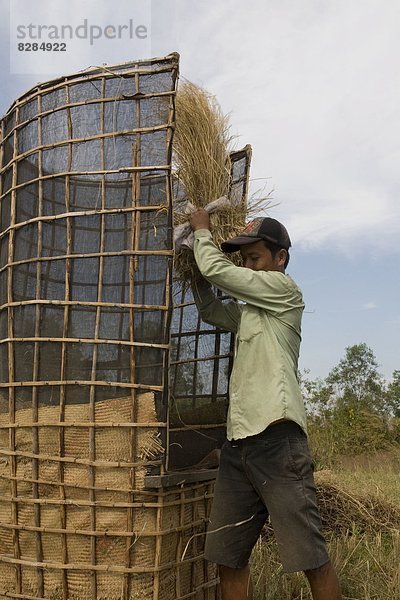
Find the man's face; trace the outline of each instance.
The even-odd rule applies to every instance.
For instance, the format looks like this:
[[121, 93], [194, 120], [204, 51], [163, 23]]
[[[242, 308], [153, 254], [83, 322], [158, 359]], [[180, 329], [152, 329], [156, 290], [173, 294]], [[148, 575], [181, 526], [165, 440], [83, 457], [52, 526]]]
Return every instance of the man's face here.
[[258, 241], [247, 245], [243, 245], [240, 249], [240, 251], [243, 261], [244, 268], [249, 268], [255, 271], [284, 271], [284, 265], [286, 257], [286, 253], [285, 250], [280, 250], [276, 255], [274, 259], [271, 252], [265, 245], [264, 241]]

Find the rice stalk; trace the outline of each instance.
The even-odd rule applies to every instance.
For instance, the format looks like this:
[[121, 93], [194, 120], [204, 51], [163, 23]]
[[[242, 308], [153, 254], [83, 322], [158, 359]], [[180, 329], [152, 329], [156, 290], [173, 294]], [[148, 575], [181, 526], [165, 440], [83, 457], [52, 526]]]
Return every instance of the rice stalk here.
[[[191, 82], [185, 81], [180, 85], [176, 99], [176, 126], [173, 149], [173, 159], [174, 173], [180, 188], [184, 188], [184, 198], [199, 208], [222, 196], [229, 196], [231, 181], [231, 163], [229, 154], [233, 149], [228, 117], [223, 114], [216, 98]], [[235, 236], [243, 229], [251, 211], [258, 209], [257, 202], [249, 209], [244, 198], [240, 203], [235, 202], [229, 207], [210, 216], [210, 229], [215, 243], [219, 247], [221, 242]], [[183, 249], [175, 255], [175, 271], [182, 280], [187, 282], [195, 269], [193, 252]], [[181, 208], [183, 203], [181, 197], [175, 204], [174, 220], [175, 226], [188, 220]], [[234, 257], [235, 264], [240, 264], [240, 257]]]
[[228, 193], [230, 181], [230, 166], [229, 153], [232, 149], [232, 140], [228, 118], [224, 116], [216, 99], [201, 88], [187, 81], [180, 85], [176, 99], [176, 110], [177, 118], [174, 142], [174, 162], [176, 173], [186, 192], [187, 196], [196, 207], [203, 207], [211, 201]]

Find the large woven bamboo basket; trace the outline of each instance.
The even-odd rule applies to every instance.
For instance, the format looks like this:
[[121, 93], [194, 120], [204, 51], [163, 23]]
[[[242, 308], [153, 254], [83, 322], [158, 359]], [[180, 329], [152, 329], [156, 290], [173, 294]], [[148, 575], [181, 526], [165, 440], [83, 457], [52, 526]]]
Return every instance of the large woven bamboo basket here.
[[[222, 441], [232, 340], [230, 334], [200, 325], [190, 293], [173, 280], [172, 210], [175, 187], [171, 165], [179, 55], [111, 67], [97, 68], [36, 86], [15, 102], [1, 122], [0, 193], [0, 598], [51, 599], [214, 599], [218, 596], [216, 571], [203, 560], [204, 535], [213, 491], [213, 474], [187, 469]], [[232, 156], [231, 201], [244, 202], [250, 154], [247, 149]]]

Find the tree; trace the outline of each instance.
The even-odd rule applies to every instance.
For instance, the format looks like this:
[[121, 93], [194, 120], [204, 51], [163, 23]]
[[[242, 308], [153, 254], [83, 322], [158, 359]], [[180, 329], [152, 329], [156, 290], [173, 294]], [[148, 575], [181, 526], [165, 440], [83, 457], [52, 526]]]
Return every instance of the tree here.
[[389, 384], [387, 389], [386, 396], [386, 402], [392, 413], [396, 418], [400, 418], [400, 370], [395, 370], [393, 373], [392, 380]]
[[374, 451], [388, 447], [395, 437], [391, 430], [390, 415], [400, 414], [400, 370], [394, 373], [393, 380], [386, 392], [384, 380], [378, 370], [378, 365], [373, 352], [364, 342], [346, 348], [345, 355], [331, 371], [326, 379], [308, 380], [304, 377], [301, 378], [303, 394], [308, 412], [308, 419], [311, 442], [318, 464], [328, 467], [335, 456], [343, 454], [355, 454]]
[[331, 370], [325, 382], [331, 386], [335, 394], [338, 406], [348, 407], [352, 407], [358, 410], [365, 410], [381, 414], [385, 414], [387, 409], [383, 379], [378, 370], [378, 365], [373, 352], [365, 343], [361, 343], [346, 348], [346, 354], [344, 358], [340, 360], [339, 364]]
[[329, 417], [335, 405], [335, 399], [332, 386], [326, 383], [326, 380], [319, 378], [315, 380], [310, 380], [305, 377], [309, 372], [305, 370], [305, 375], [300, 375], [300, 383], [307, 413], [311, 416]]

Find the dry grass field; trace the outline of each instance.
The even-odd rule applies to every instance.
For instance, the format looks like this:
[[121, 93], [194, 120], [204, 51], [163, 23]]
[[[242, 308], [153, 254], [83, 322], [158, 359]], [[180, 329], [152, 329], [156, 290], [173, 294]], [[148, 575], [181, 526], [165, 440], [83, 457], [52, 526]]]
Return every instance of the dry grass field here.
[[[348, 457], [337, 459], [333, 470], [316, 473], [322, 517], [331, 557], [340, 577], [344, 600], [400, 600], [400, 451], [393, 451], [370, 456]], [[304, 574], [284, 575], [277, 554], [276, 544], [268, 532], [259, 540], [253, 556], [252, 569], [256, 600], [311, 600], [311, 595]]]

